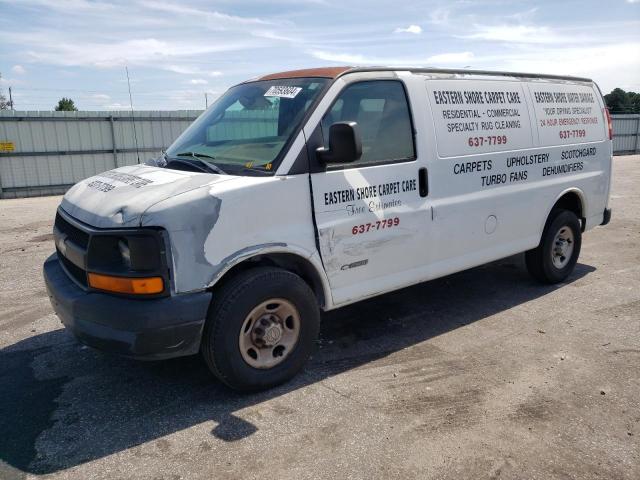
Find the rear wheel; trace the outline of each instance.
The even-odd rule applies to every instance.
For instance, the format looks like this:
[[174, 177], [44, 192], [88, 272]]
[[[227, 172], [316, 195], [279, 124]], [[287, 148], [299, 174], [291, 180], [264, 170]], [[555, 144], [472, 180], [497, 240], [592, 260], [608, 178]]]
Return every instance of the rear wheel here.
[[319, 312], [315, 296], [307, 284], [298, 276], [288, 271], [276, 268], [260, 267], [240, 273], [214, 294], [203, 334], [201, 353], [212, 372], [222, 381], [232, 388], [244, 391], [265, 389], [284, 382], [294, 376], [303, 366], [312, 352], [319, 330]]
[[571, 274], [577, 262], [581, 247], [581, 232], [580, 223], [577, 217], [573, 212], [566, 210], [553, 210], [549, 216], [542, 235], [540, 243], [536, 248], [526, 252], [525, 257], [527, 268], [530, 274], [539, 281], [546, 283], [557, 283], [563, 281]]

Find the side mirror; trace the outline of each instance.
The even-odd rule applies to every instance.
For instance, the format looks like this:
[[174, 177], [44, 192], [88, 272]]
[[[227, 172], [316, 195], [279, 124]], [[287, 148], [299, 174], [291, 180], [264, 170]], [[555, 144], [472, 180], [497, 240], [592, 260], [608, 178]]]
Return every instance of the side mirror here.
[[357, 161], [362, 155], [362, 143], [356, 122], [338, 122], [331, 125], [329, 132], [329, 148], [321, 147], [316, 150], [322, 162], [327, 164], [332, 163], [347, 163]]

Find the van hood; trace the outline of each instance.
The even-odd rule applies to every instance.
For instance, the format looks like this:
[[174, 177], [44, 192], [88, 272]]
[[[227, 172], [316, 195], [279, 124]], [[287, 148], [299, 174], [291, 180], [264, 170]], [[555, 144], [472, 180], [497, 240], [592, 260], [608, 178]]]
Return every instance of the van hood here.
[[180, 171], [144, 165], [135, 165], [114, 169], [83, 180], [75, 185], [65, 194], [60, 207], [71, 216], [87, 224], [97, 228], [131, 227], [140, 225], [142, 214], [153, 205], [161, 201], [188, 191], [228, 181], [236, 177], [225, 175]]

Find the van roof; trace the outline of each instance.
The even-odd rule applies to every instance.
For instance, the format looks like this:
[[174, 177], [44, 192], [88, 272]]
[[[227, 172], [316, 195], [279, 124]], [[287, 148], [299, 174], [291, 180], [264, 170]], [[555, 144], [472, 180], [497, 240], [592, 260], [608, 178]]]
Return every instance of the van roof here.
[[413, 73], [435, 73], [454, 74], [477, 75], [510, 77], [523, 78], [537, 78], [546, 79], [567, 80], [585, 82], [593, 82], [590, 78], [559, 75], [499, 71], [483, 70], [461, 69], [429, 68], [379, 67], [367, 67], [338, 66], [334, 67], [326, 67], [295, 70], [273, 73], [258, 78], [258, 80], [268, 80], [289, 78], [312, 77], [321, 77], [334, 79], [348, 73], [361, 72], [390, 71], [409, 71]]

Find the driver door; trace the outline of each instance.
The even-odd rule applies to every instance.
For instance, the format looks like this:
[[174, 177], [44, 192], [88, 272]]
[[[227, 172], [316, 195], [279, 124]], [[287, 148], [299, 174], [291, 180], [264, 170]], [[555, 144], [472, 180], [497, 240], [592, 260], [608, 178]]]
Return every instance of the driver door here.
[[354, 162], [341, 164], [317, 165], [311, 176], [315, 218], [321, 257], [332, 289], [334, 304], [345, 303], [408, 284], [416, 275], [416, 271], [426, 264], [426, 234], [428, 225], [431, 220], [426, 188], [426, 177], [421, 181], [421, 162], [416, 152], [412, 118], [404, 83], [396, 79], [357, 81], [346, 85], [337, 96], [317, 127], [308, 138], [312, 157], [317, 146], [328, 147], [329, 128], [334, 122], [355, 121], [362, 140], [362, 157]]

